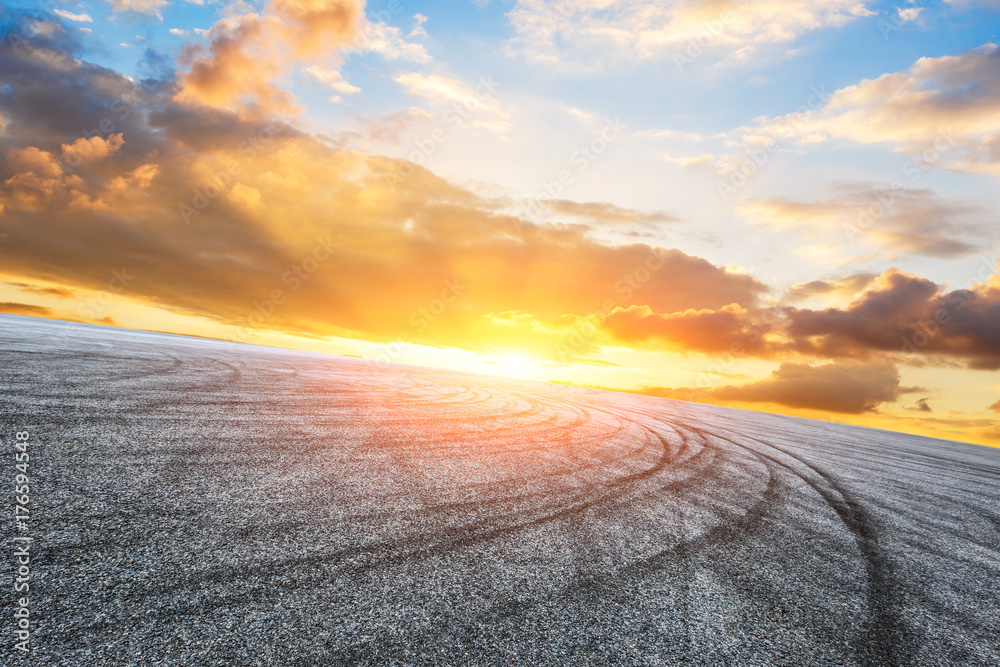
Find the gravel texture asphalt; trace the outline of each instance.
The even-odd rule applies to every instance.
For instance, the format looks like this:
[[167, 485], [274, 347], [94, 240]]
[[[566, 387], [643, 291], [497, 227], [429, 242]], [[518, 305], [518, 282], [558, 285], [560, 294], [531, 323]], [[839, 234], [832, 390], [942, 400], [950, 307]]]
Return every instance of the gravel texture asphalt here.
[[[14, 431], [31, 433], [31, 655], [14, 652], [15, 594], [4, 585], [3, 664], [74, 665], [528, 665], [999, 665], [1000, 656], [1000, 450], [830, 423], [638, 396], [167, 335], [0, 315], [0, 428], [5, 486], [14, 483]], [[13, 517], [3, 521], [3, 581], [15, 576]]]

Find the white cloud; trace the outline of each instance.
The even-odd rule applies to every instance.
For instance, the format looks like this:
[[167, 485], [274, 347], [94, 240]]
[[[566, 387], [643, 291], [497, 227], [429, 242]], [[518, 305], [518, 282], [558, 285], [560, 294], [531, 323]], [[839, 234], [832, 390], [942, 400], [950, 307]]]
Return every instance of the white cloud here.
[[412, 94], [428, 99], [431, 103], [441, 105], [450, 105], [464, 118], [474, 112], [485, 114], [490, 118], [479, 117], [471, 121], [471, 125], [502, 133], [508, 129], [507, 116], [500, 108], [493, 95], [498, 85], [490, 79], [482, 78], [474, 88], [455, 78], [439, 75], [427, 75], [419, 73], [407, 73], [394, 76], [394, 80], [403, 86]]
[[307, 72], [313, 76], [319, 83], [326, 87], [336, 91], [341, 94], [350, 95], [361, 92], [361, 89], [351, 84], [343, 78], [340, 72], [336, 70], [323, 67], [318, 65], [307, 67]]
[[434, 102], [457, 102], [471, 109], [485, 109], [489, 106], [484, 97], [458, 79], [439, 75], [428, 75], [417, 73], [397, 74], [393, 79], [402, 85], [411, 93], [428, 99]]
[[92, 23], [93, 19], [88, 14], [84, 13], [75, 14], [71, 12], [61, 9], [54, 9], [53, 13], [58, 16], [69, 21], [77, 22]]
[[874, 15], [862, 2], [855, 0], [816, 0], [806, 3], [796, 0], [756, 0], [752, 2], [681, 0], [519, 0], [508, 16], [518, 35], [511, 47], [530, 58], [570, 65], [604, 60], [610, 55], [627, 60], [680, 57], [694, 60], [706, 51], [713, 52], [713, 59], [748, 60], [762, 45], [789, 42], [806, 32], [829, 26], [839, 27], [859, 17]]
[[408, 37], [428, 37], [428, 34], [423, 26], [428, 20], [428, 16], [418, 13], [413, 16], [415, 22], [415, 26], [408, 35]]
[[432, 59], [422, 44], [407, 42], [399, 28], [382, 23], [369, 23], [362, 27], [355, 42], [355, 47], [362, 52], [375, 52], [390, 60], [405, 60], [420, 63], [429, 63]]
[[186, 29], [171, 28], [168, 33], [179, 36], [183, 36], [189, 34]]
[[169, 0], [108, 0], [115, 12], [124, 12], [129, 11], [133, 12], [151, 14], [160, 17], [160, 10], [169, 4]]
[[567, 113], [576, 118], [582, 121], [589, 121], [594, 120], [595, 116], [594, 114], [573, 106], [562, 103], [560, 103], [560, 107]]

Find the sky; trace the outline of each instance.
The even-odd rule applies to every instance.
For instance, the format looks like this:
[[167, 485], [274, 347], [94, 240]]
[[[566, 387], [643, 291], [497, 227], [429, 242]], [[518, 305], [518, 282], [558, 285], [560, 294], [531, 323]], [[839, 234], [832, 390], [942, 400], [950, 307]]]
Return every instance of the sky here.
[[796, 415], [1000, 446], [1000, 1], [887, 2], [760, 0], [659, 1], [633, 0], [452, 0], [445, 2], [334, 0], [138, 0], [37, 2], [11, 0], [0, 13], [0, 312], [362, 356], [374, 364], [407, 363], [585, 385]]

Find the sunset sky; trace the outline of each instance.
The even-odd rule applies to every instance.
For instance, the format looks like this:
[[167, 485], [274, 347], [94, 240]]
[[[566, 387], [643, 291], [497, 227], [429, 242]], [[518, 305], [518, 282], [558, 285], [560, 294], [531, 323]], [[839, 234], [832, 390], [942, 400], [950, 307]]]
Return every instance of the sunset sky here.
[[111, 0], [107, 2], [23, 2], [7, 1], [0, 52], [0, 312], [181, 333], [544, 380], [578, 383], [1000, 445], [1000, 0], [889, 3], [858, 1], [451, 0], [446, 2], [335, 0]]

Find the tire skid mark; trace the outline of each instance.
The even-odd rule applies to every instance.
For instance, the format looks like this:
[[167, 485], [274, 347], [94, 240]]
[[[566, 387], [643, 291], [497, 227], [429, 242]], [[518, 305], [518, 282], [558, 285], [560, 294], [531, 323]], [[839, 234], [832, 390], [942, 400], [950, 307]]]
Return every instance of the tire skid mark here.
[[[757, 528], [772, 505], [779, 500], [779, 482], [772, 472], [773, 464], [762, 460], [770, 475], [763, 495], [746, 513], [722, 526], [717, 526], [694, 540], [683, 542], [607, 574], [591, 573], [582, 574], [566, 587], [526, 601], [496, 603], [470, 619], [459, 628], [449, 629], [449, 633], [471, 636], [479, 626], [490, 624], [500, 618], [514, 620], [525, 617], [536, 607], [554, 602], [573, 604], [592, 603], [614, 588], [614, 584], [627, 577], [642, 578], [653, 575], [668, 566], [685, 566], [694, 554], [704, 549], [745, 536]], [[711, 465], [700, 466], [696, 475], [668, 483], [659, 489], [679, 493], [697, 486], [711, 471]], [[370, 654], [368, 650], [362, 652], [363, 642], [334, 654], [337, 660], [351, 659]], [[403, 655], [404, 647], [401, 643], [389, 653], [380, 655], [380, 660]], [[417, 637], [436, 637], [440, 643], [440, 629], [435, 629]], [[678, 431], [674, 425], [662, 421], [665, 426], [672, 427], [689, 447], [689, 439]], [[687, 590], [684, 597], [690, 607], [691, 590]], [[388, 648], [384, 643], [379, 645], [380, 654]], [[702, 447], [699, 452], [713, 452], [712, 448]], [[412, 643], [414, 636], [409, 634], [405, 643]], [[689, 626], [685, 636], [690, 639], [692, 633]], [[684, 613], [685, 622], [690, 614]]]
[[[720, 429], [738, 437], [744, 437], [792, 459], [826, 483], [821, 484], [797, 471], [793, 465], [781, 461], [778, 457], [761, 452], [765, 456], [798, 477], [816, 491], [836, 513], [855, 539], [866, 565], [868, 584], [869, 631], [862, 655], [865, 664], [874, 666], [897, 665], [901, 666], [913, 664], [914, 649], [905, 626], [896, 607], [893, 590], [895, 586], [892, 563], [882, 552], [878, 545], [878, 532], [874, 522], [857, 499], [830, 475], [801, 458], [776, 445], [751, 436], [734, 434], [728, 429]], [[715, 435], [739, 447], [750, 448], [723, 435]]]
[[[610, 483], [599, 485], [606, 489], [605, 493], [542, 515], [499, 527], [490, 527], [487, 521], [476, 525], [449, 528], [440, 532], [438, 539], [430, 538], [404, 539], [396, 542], [371, 544], [349, 548], [323, 556], [293, 558], [269, 563], [265, 568], [245, 566], [221, 569], [207, 575], [188, 578], [182, 584], [201, 584], [226, 581], [234, 578], [277, 577], [290, 569], [335, 564], [346, 564], [338, 570], [345, 574], [361, 574], [372, 569], [402, 564], [415, 559], [423, 559], [443, 555], [460, 548], [467, 547], [573, 516], [625, 492], [628, 485], [646, 479], [663, 469], [669, 462], [668, 445], [660, 438], [664, 455], [650, 468], [627, 475]], [[184, 590], [184, 586], [180, 583], [164, 589], [149, 589], [143, 592], [143, 596], [156, 597]], [[369, 562], [353, 565], [346, 562], [354, 557], [375, 556]], [[385, 551], [398, 551], [387, 556]], [[485, 526], [473, 535], [469, 533]]]

